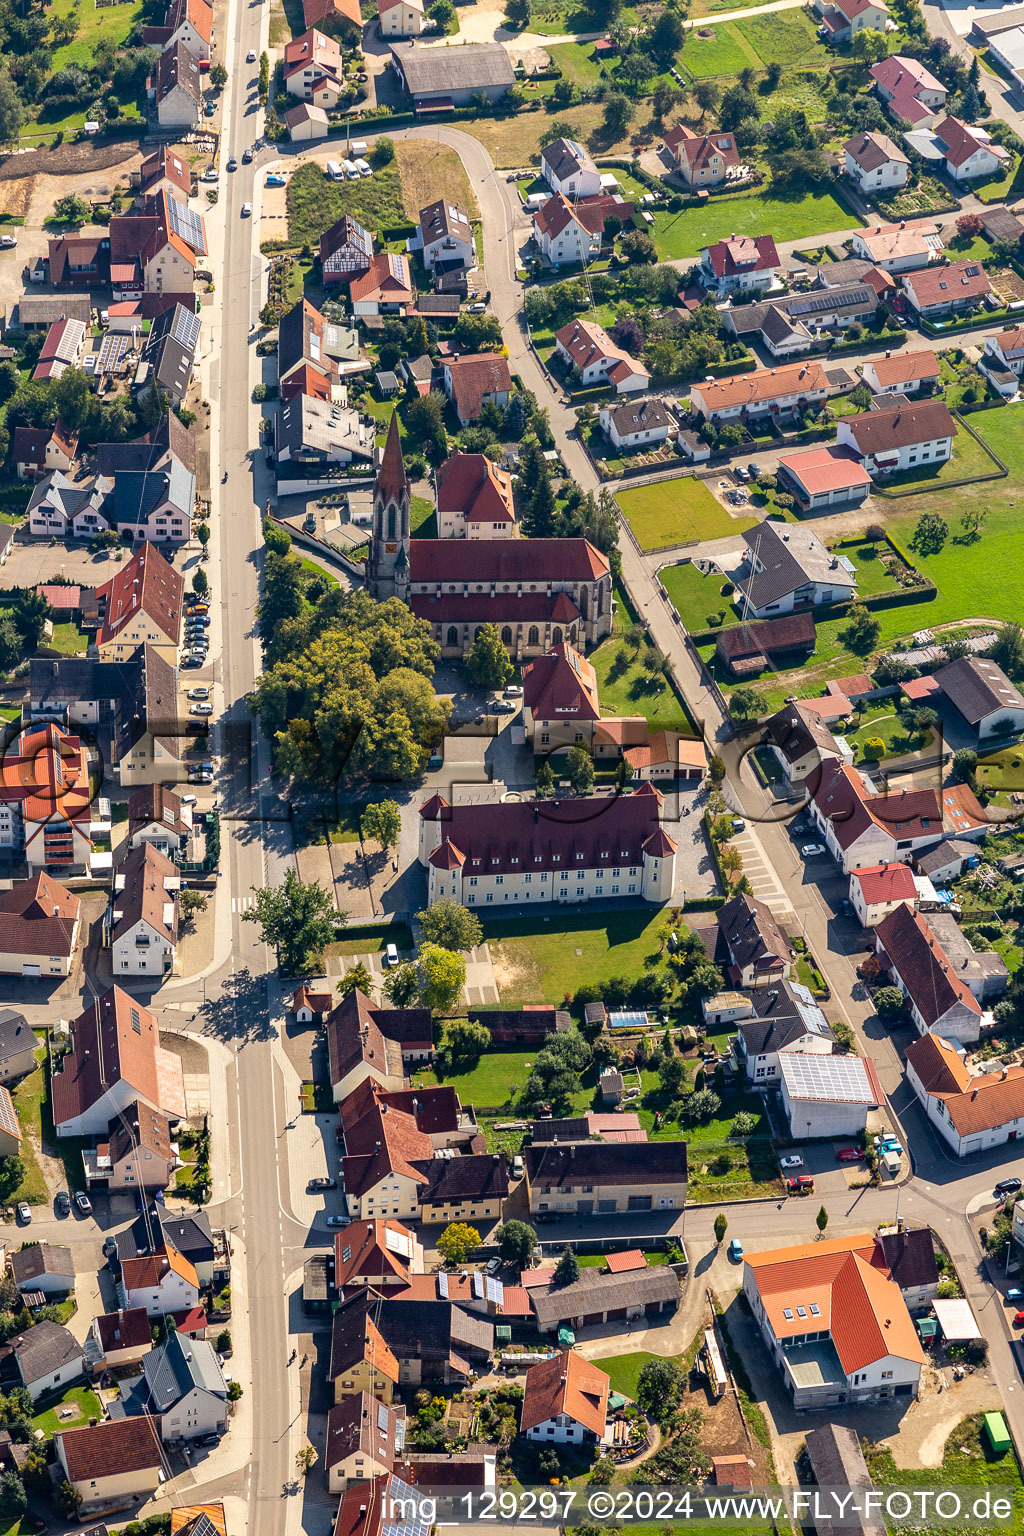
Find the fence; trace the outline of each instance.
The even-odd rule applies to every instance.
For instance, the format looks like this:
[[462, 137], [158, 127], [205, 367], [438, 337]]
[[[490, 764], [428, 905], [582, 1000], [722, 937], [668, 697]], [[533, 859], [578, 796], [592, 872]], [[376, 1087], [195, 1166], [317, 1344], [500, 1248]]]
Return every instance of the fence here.
[[[890, 499], [900, 499], [927, 491], [947, 490], [1008, 477], [1008, 467], [958, 410], [950, 413], [998, 466], [997, 470], [983, 474], [901, 487], [887, 487], [875, 486], [873, 494]], [[913, 563], [893, 541], [888, 540], [909, 565]], [[865, 606], [872, 606], [870, 600], [865, 600]]]

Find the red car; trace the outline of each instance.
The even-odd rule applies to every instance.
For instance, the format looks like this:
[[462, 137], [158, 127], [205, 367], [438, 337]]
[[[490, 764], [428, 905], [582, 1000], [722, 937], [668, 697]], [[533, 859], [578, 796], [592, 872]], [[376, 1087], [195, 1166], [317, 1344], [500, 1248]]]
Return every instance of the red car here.
[[814, 1188], [814, 1181], [812, 1176], [802, 1175], [797, 1177], [787, 1179], [787, 1193], [793, 1195], [804, 1195], [812, 1192]]
[[1018, 1310], [1015, 1315], [1013, 1321], [1013, 1325], [1020, 1327], [1024, 1326], [1024, 1310]]
[[863, 1156], [862, 1152], [855, 1148], [845, 1148], [839, 1150], [837, 1154], [837, 1160], [841, 1162], [847, 1162], [860, 1161]]

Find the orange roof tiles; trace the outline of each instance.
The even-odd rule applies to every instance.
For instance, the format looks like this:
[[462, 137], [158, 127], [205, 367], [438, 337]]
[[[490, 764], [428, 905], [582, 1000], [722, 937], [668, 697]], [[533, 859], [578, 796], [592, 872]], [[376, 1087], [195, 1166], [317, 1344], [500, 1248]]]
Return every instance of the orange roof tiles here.
[[610, 1379], [606, 1373], [574, 1351], [568, 1350], [528, 1368], [522, 1409], [521, 1426], [523, 1432], [563, 1413], [599, 1438], [605, 1432]]

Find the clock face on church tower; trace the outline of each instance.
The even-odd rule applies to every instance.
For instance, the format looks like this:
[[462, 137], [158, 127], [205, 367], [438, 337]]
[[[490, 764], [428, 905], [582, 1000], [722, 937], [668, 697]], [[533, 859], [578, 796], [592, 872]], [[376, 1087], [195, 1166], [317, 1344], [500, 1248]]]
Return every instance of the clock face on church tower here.
[[396, 553], [398, 547], [396, 543], [387, 543], [385, 546], [385, 552], [389, 554]]

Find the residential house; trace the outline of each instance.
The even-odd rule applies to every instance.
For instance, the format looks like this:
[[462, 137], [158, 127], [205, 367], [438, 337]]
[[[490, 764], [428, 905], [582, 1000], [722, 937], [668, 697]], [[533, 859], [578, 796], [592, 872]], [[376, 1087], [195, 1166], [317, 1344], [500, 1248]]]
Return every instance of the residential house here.
[[566, 1349], [527, 1368], [519, 1432], [529, 1440], [546, 1444], [592, 1445], [601, 1443], [605, 1437], [610, 1379], [606, 1373], [573, 1349]]
[[948, 886], [967, 869], [976, 867], [980, 861], [979, 849], [974, 842], [958, 837], [948, 837], [913, 860], [914, 867], [917, 873], [931, 881], [934, 886]]
[[424, 0], [381, 0], [378, 6], [380, 32], [382, 37], [410, 37], [419, 35], [424, 29], [426, 22]]
[[893, 55], [870, 66], [869, 73], [876, 83], [878, 95], [893, 117], [909, 121], [914, 129], [927, 129], [932, 127], [943, 108], [948, 92], [946, 87], [918, 60], [899, 55]]
[[856, 769], [836, 760], [825, 762], [808, 801], [809, 814], [830, 852], [848, 875], [854, 870], [897, 862], [909, 862], [915, 853], [936, 843], [943, 837], [943, 809], [938, 795], [932, 790], [907, 789], [895, 794], [878, 793]]
[[910, 160], [887, 135], [876, 130], [855, 134], [844, 146], [844, 167], [846, 173], [854, 182], [863, 196], [884, 194], [906, 185], [909, 177]]
[[721, 185], [728, 179], [728, 172], [739, 167], [740, 157], [734, 135], [720, 130], [709, 133], [696, 132], [682, 123], [664, 133], [663, 140], [676, 170], [685, 186], [692, 192]]
[[162, 26], [147, 25], [142, 28], [142, 46], [155, 47], [164, 51], [179, 43], [187, 47], [198, 59], [209, 61], [213, 36], [213, 7], [205, 0], [170, 0]]
[[502, 410], [508, 405], [512, 390], [512, 381], [507, 358], [496, 353], [485, 353], [444, 359], [442, 368], [443, 388], [462, 426], [470, 426], [478, 420], [484, 404], [489, 402]]
[[804, 527], [762, 523], [741, 534], [748, 551], [735, 585], [744, 601], [746, 613], [760, 619], [817, 605], [847, 602], [856, 597], [858, 579], [852, 564], [847, 558], [828, 549], [813, 531]]
[[88, 484], [72, 482], [62, 470], [54, 470], [39, 480], [32, 490], [27, 508], [29, 533], [41, 537], [60, 538], [64, 537], [89, 538], [106, 531], [110, 525], [112, 484], [100, 478]]
[[872, 478], [944, 462], [950, 458], [958, 429], [945, 402], [940, 399], [929, 399], [913, 404], [869, 411], [860, 415], [840, 417], [837, 423], [837, 444], [853, 451]]
[[978, 365], [1003, 396], [1011, 399], [1018, 391], [1024, 363], [1024, 327], [1014, 326], [993, 335], [986, 336], [984, 340], [983, 353]]
[[145, 1409], [159, 1424], [163, 1442], [183, 1442], [226, 1430], [228, 1411], [228, 1387], [212, 1344], [204, 1340], [193, 1340], [171, 1330], [164, 1342], [146, 1354], [142, 1360], [143, 1380], [139, 1396], [145, 1400]]
[[84, 1357], [82, 1347], [66, 1327], [45, 1318], [9, 1341], [21, 1384], [36, 1403], [52, 1393], [61, 1392], [84, 1375]]
[[474, 1374], [487, 1370], [494, 1345], [493, 1323], [445, 1300], [407, 1300], [400, 1305], [387, 1303], [373, 1291], [361, 1291], [341, 1304], [334, 1313], [328, 1378], [334, 1385], [336, 1403], [364, 1391], [390, 1405], [395, 1385], [414, 1386], [435, 1382], [467, 1385]]
[[363, 23], [359, 0], [303, 0], [303, 14], [304, 24], [307, 28], [316, 27], [351, 43], [358, 41], [361, 36]]
[[[138, 194], [143, 203], [150, 197], [165, 191], [169, 194], [188, 201], [192, 193], [192, 174], [189, 164], [171, 146], [161, 145], [154, 153], [142, 162], [139, 171], [139, 183]], [[198, 52], [198, 48], [193, 48], [193, 52]]]
[[458, 107], [471, 105], [475, 97], [483, 96], [488, 101], [500, 100], [516, 82], [509, 54], [500, 42], [470, 43], [454, 48], [433, 48], [420, 46], [414, 41], [390, 43], [392, 67], [401, 86], [412, 98], [415, 111], [438, 110], [438, 105]]
[[346, 87], [342, 52], [337, 41], [313, 27], [285, 44], [283, 64], [285, 87], [289, 95], [328, 110], [334, 109]]
[[367, 271], [351, 279], [349, 287], [353, 316], [371, 316], [387, 314], [404, 315], [408, 306], [414, 301], [415, 292], [407, 259], [404, 255], [385, 252], [373, 256]]
[[365, 1391], [352, 1395], [333, 1405], [328, 1414], [324, 1467], [328, 1490], [331, 1494], [340, 1494], [353, 1483], [361, 1483], [391, 1473], [405, 1445], [406, 1413], [403, 1405], [388, 1405], [377, 1401]]
[[345, 1132], [345, 1154], [341, 1160], [341, 1175], [349, 1216], [368, 1220], [392, 1217], [406, 1221], [418, 1218], [421, 1192], [428, 1185], [430, 1164], [434, 1150], [429, 1137], [418, 1129], [413, 1115], [376, 1103], [371, 1111]]
[[932, 262], [941, 261], [943, 244], [938, 225], [927, 220], [886, 225], [879, 224], [856, 230], [852, 236], [852, 249], [854, 256], [870, 262], [883, 272], [895, 274], [906, 273], [925, 268]]
[[863, 1135], [869, 1112], [886, 1101], [873, 1062], [854, 1054], [836, 1055], [783, 1052], [779, 1058], [779, 1078], [783, 1110], [792, 1136], [810, 1138]]
[[84, 1347], [86, 1365], [94, 1376], [121, 1367], [138, 1364], [153, 1347], [151, 1323], [144, 1307], [126, 1310], [120, 1310], [94, 1317]]
[[945, 171], [957, 183], [994, 175], [1002, 169], [1011, 157], [1010, 152], [1000, 144], [981, 126], [966, 123], [952, 116], [945, 116], [935, 124], [932, 131], [940, 149], [945, 153]]
[[773, 236], [763, 235], [755, 237], [733, 235], [701, 250], [701, 277], [706, 287], [723, 296], [740, 291], [765, 290], [773, 287], [780, 276], [781, 264]]
[[746, 893], [739, 893], [726, 901], [718, 910], [714, 959], [725, 967], [730, 983], [735, 986], [751, 987], [785, 979], [790, 969], [790, 945], [767, 905]]
[[185, 727], [178, 719], [177, 670], [165, 663], [154, 647], [146, 645], [132, 654], [133, 667], [123, 666], [127, 681], [134, 679], [133, 713], [125, 720], [115, 741], [113, 758], [123, 787], [171, 781], [182, 782], [188, 766], [184, 761]]
[[11, 458], [19, 478], [25, 480], [38, 478], [58, 470], [66, 476], [70, 471], [78, 451], [78, 434], [69, 430], [59, 417], [51, 428], [15, 427], [12, 439]]
[[[36, 1064], [35, 1052], [38, 1047], [37, 1039], [23, 1013], [10, 1008], [0, 1007], [0, 1083], [5, 1084], [16, 1081], [33, 1070]], [[63, 893], [74, 903], [76, 912], [79, 899], [52, 881], [56, 890]], [[0, 902], [0, 927], [3, 922], [3, 908]], [[36, 877], [48, 881], [49, 877]], [[35, 882], [22, 882], [21, 884], [32, 884]]]
[[329, 119], [326, 111], [317, 105], [302, 102], [284, 112], [283, 119], [292, 142], [312, 141], [328, 137]]
[[143, 346], [140, 373], [144, 393], [155, 387], [176, 406], [183, 405], [190, 387], [197, 357], [200, 332], [200, 318], [187, 305], [177, 304], [152, 320], [149, 335]]
[[32, 378], [37, 381], [60, 378], [67, 369], [79, 367], [88, 328], [83, 321], [72, 319], [64, 319], [51, 325], [47, 332]]
[[311, 490], [321, 476], [332, 476], [335, 466], [347, 466], [359, 460], [367, 470], [373, 465], [375, 456], [375, 429], [355, 408], [345, 408], [310, 394], [294, 394], [283, 403], [274, 418], [274, 439], [278, 481], [288, 481], [297, 489], [302, 489], [303, 477], [308, 477]]
[[573, 646], [562, 643], [545, 655], [533, 659], [523, 667], [523, 722], [527, 736], [539, 748], [566, 746], [591, 739], [594, 728], [601, 718], [596, 675], [593, 668]]
[[804, 658], [813, 650], [816, 642], [816, 629], [813, 617], [808, 611], [799, 611], [781, 618], [761, 622], [745, 623], [720, 630], [716, 642], [716, 656], [737, 677], [760, 674], [772, 661], [779, 665], [792, 665], [795, 658]]
[[80, 1496], [80, 1509], [87, 1511], [94, 1508], [115, 1507], [155, 1493], [163, 1479], [164, 1455], [157, 1428], [152, 1419], [145, 1417], [112, 1420], [81, 1429], [59, 1431], [53, 1436], [57, 1460], [64, 1477]]
[[[0, 974], [34, 978], [69, 975], [79, 936], [80, 898], [40, 868], [26, 880], [15, 882], [9, 890], [0, 892]], [[35, 1037], [22, 1015], [0, 1009], [0, 1082], [8, 1082], [34, 1069]], [[0, 803], [0, 839], [4, 838], [4, 828], [13, 824], [16, 806]]]
[[[6, 848], [25, 860], [32, 875], [42, 869], [64, 874], [90, 873], [94, 856], [93, 832], [99, 835], [101, 824], [94, 807], [90, 785], [88, 752], [80, 739], [50, 722], [26, 728], [10, 742], [0, 767], [0, 848]], [[59, 951], [36, 970], [34, 959], [25, 956], [20, 967], [22, 975], [66, 974]], [[53, 910], [66, 914], [66, 905], [59, 901]], [[103, 824], [104, 833], [109, 831], [109, 822]]]
[[360, 1290], [336, 1308], [333, 1315], [331, 1348], [327, 1380], [333, 1384], [334, 1402], [339, 1403], [364, 1393], [382, 1403], [391, 1405], [400, 1376], [398, 1360], [381, 1334], [378, 1323], [389, 1309], [382, 1305], [383, 1299], [372, 1290]]
[[938, 387], [940, 379], [940, 367], [936, 353], [929, 351], [910, 351], [904, 350], [886, 354], [885, 358], [869, 358], [862, 367], [862, 377], [876, 395], [889, 393], [907, 396], [918, 393], [923, 389], [928, 393]]
[[518, 532], [511, 474], [493, 463], [486, 455], [457, 452], [437, 469], [435, 476], [437, 534], [440, 539], [454, 538], [489, 539], [514, 537]]
[[881, 0], [813, 0], [814, 7], [822, 17], [821, 32], [827, 40], [836, 43], [849, 43], [861, 31], [867, 29], [885, 32], [890, 18], [888, 10]]
[[1015, 736], [1024, 730], [1024, 695], [996, 663], [989, 658], [971, 655], [960, 658], [940, 668], [934, 675], [935, 681], [948, 701], [981, 742]]
[[934, 319], [975, 309], [993, 292], [984, 268], [976, 261], [966, 260], [906, 273], [901, 280], [901, 288], [921, 320]]
[[794, 704], [788, 704], [765, 722], [765, 743], [773, 753], [785, 777], [795, 786], [817, 774], [823, 761], [844, 756], [838, 741], [821, 721], [806, 718]]
[[170, 1536], [228, 1536], [224, 1507], [222, 1503], [217, 1502], [174, 1507], [171, 1511]]
[[163, 785], [150, 785], [135, 791], [128, 800], [128, 848], [137, 848], [146, 842], [172, 860], [176, 854], [186, 853], [193, 830], [193, 807], [177, 793]]
[[875, 928], [882, 920], [903, 903], [916, 907], [918, 892], [913, 873], [906, 863], [898, 862], [863, 867], [852, 871], [850, 877], [850, 900], [856, 915], [863, 928]]
[[835, 1046], [835, 1039], [822, 1011], [807, 987], [777, 977], [770, 985], [760, 985], [745, 993], [726, 993], [705, 1000], [704, 1011], [707, 1024], [736, 1021], [737, 1031], [732, 1044], [737, 1061], [749, 1083], [758, 1088], [777, 1085], [780, 1078], [780, 1062], [784, 1054], [832, 1056]]
[[685, 1204], [687, 1173], [686, 1145], [681, 1141], [648, 1143], [640, 1160], [631, 1145], [611, 1142], [587, 1142], [582, 1144], [529, 1146], [524, 1151], [525, 1175], [531, 1215], [549, 1212], [573, 1212], [578, 1216], [603, 1216], [631, 1212], [682, 1210]]
[[939, 1276], [932, 1233], [928, 1226], [911, 1230], [902, 1222], [893, 1227], [878, 1229], [876, 1239], [880, 1252], [875, 1258], [882, 1261], [899, 1287], [908, 1308], [913, 1309], [927, 1306], [937, 1295]]
[[601, 173], [588, 151], [579, 143], [560, 137], [544, 147], [541, 152], [541, 175], [554, 193], [575, 200], [597, 195], [601, 192]]
[[911, 1044], [906, 1051], [907, 1080], [922, 1106], [929, 1121], [956, 1156], [961, 1157], [1021, 1139], [1024, 1134], [1024, 1067], [1014, 1064], [992, 1073], [970, 1071], [956, 1045], [941, 1032], [931, 1032]]
[[979, 1038], [984, 1020], [983, 1008], [968, 980], [963, 978], [945, 950], [933, 924], [933, 914], [916, 913], [908, 904], [900, 904], [875, 927], [876, 950], [893, 983], [904, 995], [910, 1015], [920, 1034], [933, 1033], [950, 1040], [969, 1043]]
[[419, 1187], [419, 1220], [428, 1224], [465, 1221], [474, 1226], [479, 1219], [489, 1222], [500, 1220], [510, 1187], [507, 1162], [504, 1153], [434, 1157], [421, 1169], [426, 1175], [426, 1183]]
[[[848, 280], [777, 295], [757, 302], [730, 306], [721, 312], [723, 322], [729, 332], [750, 344], [759, 341], [776, 359], [807, 349], [816, 341], [842, 332], [854, 323], [864, 323], [874, 317], [880, 298], [876, 278], [884, 277], [868, 267], [866, 274]], [[834, 263], [863, 269], [866, 263]], [[884, 278], [885, 283], [892, 287], [891, 279]]]
[[[9, 1267], [19, 1292], [38, 1291], [47, 1296], [65, 1296], [75, 1290], [75, 1261], [70, 1247], [37, 1241], [12, 1252], [9, 1257]], [[10, 1102], [10, 1095], [4, 1090], [5, 1097]]]
[[176, 663], [181, 631], [184, 595], [184, 579], [148, 540], [119, 569], [115, 575], [96, 590], [96, 603], [101, 620], [96, 635], [97, 650], [102, 661], [126, 662], [144, 645], [166, 664], [173, 667]]
[[616, 394], [646, 392], [650, 384], [650, 377], [638, 360], [613, 342], [601, 326], [591, 321], [577, 319], [560, 328], [555, 335], [556, 348], [560, 357], [584, 388], [608, 383]]
[[663, 400], [656, 397], [648, 397], [641, 401], [629, 401], [619, 405], [601, 405], [599, 412], [600, 426], [615, 448], [621, 452], [643, 451], [664, 443], [678, 431], [678, 424]]
[[541, 822], [529, 803], [451, 805], [437, 794], [421, 808], [419, 858], [428, 871], [428, 904], [449, 896], [471, 906], [522, 904], [530, 902], [588, 901], [606, 896], [635, 895], [660, 904], [670, 899], [675, 885], [675, 843], [658, 823], [661, 796], [654, 786], [646, 783], [634, 795], [606, 800], [576, 800], [548, 807]]
[[856, 454], [847, 448], [830, 445], [823, 445], [779, 456], [777, 473], [786, 490], [794, 496], [802, 511], [859, 506], [871, 491], [872, 479]]
[[359, 989], [353, 989], [336, 1005], [326, 1022], [330, 1077], [335, 1101], [340, 1102], [364, 1079], [371, 1078], [386, 1089], [403, 1089], [408, 1068], [430, 1062], [433, 1052], [430, 1013], [426, 1008], [377, 1008]]
[[690, 395], [691, 408], [714, 424], [738, 422], [750, 417], [770, 415], [774, 417], [794, 415], [807, 406], [817, 407], [827, 399], [830, 388], [826, 370], [819, 361], [805, 361], [717, 380], [699, 382], [691, 386]]
[[384, 1293], [390, 1288], [407, 1286], [411, 1276], [424, 1274], [424, 1248], [413, 1231], [394, 1218], [353, 1221], [343, 1232], [335, 1234], [335, 1284], [339, 1293], [361, 1290], [368, 1287]]
[[215, 1281], [219, 1266], [225, 1267], [223, 1255], [213, 1234], [208, 1216], [201, 1210], [171, 1214], [163, 1207], [155, 1206], [161, 1241], [168, 1251], [174, 1250], [192, 1265], [202, 1286], [209, 1286]]
[[152, 1254], [123, 1260], [121, 1264], [121, 1274], [116, 1287], [119, 1306], [124, 1309], [143, 1307], [150, 1317], [164, 1317], [175, 1312], [190, 1311], [198, 1306], [200, 1289], [197, 1273], [192, 1263], [172, 1247], [164, 1247]]
[[644, 1327], [667, 1321], [678, 1307], [680, 1298], [679, 1283], [671, 1267], [662, 1265], [619, 1273], [604, 1273], [593, 1267], [581, 1269], [581, 1278], [567, 1286], [533, 1285], [528, 1292], [537, 1332], [557, 1335], [564, 1327], [578, 1332], [585, 1327], [596, 1327], [612, 1323], [638, 1323]]
[[112, 968], [115, 976], [165, 976], [173, 972], [178, 937], [177, 896], [181, 881], [176, 867], [153, 843], [146, 842], [130, 851], [115, 875], [114, 891], [107, 919]]
[[[66, 293], [45, 295], [25, 293], [20, 298], [16, 309], [18, 328], [31, 334], [48, 327], [55, 321], [70, 315], [91, 324], [93, 313], [88, 293], [74, 294]], [[94, 253], [92, 262], [86, 261], [89, 271], [81, 271], [79, 286], [87, 288], [92, 287], [91, 276], [101, 272], [100, 259], [108, 246], [106, 240], [96, 239], [86, 243], [92, 246]], [[49, 267], [49, 257], [39, 258], [43, 269], [50, 270], [50, 281], [54, 287], [58, 286]]]
[[137, 1101], [110, 1123], [108, 1139], [99, 1141], [93, 1149], [83, 1149], [82, 1156], [88, 1188], [104, 1188], [110, 1193], [130, 1193], [136, 1196], [166, 1189], [176, 1168], [181, 1166], [178, 1144], [173, 1138], [170, 1121], [167, 1116]]
[[342, 282], [349, 283], [355, 278], [369, 273], [373, 257], [373, 235], [349, 215], [345, 214], [320, 236], [320, 256], [323, 281], [326, 287]]
[[51, 1098], [57, 1137], [104, 1136], [110, 1122], [139, 1100], [175, 1120], [186, 1118], [181, 1058], [160, 1046], [156, 1016], [115, 985], [99, 996], [70, 1026], [71, 1046], [51, 1070]]
[[328, 991], [315, 992], [303, 982], [292, 995], [291, 1009], [298, 1024], [319, 1023], [324, 1015], [330, 1012], [334, 1004], [334, 994]]
[[344, 344], [344, 329], [331, 322], [307, 300], [301, 299], [282, 316], [278, 329], [278, 371], [282, 401], [289, 401], [297, 395], [305, 395], [332, 402], [342, 377], [337, 358]]
[[742, 1288], [797, 1411], [918, 1394], [924, 1356], [898, 1285], [876, 1261], [876, 1243], [869, 1233], [746, 1255]]
[[605, 201], [599, 198], [593, 203], [568, 198], [564, 193], [556, 193], [533, 213], [534, 240], [543, 259], [552, 266], [584, 266], [600, 253], [603, 243], [605, 219]]
[[429, 271], [440, 265], [445, 268], [457, 267], [468, 270], [476, 266], [476, 254], [473, 228], [468, 213], [459, 205], [442, 198], [420, 210], [415, 248], [420, 252], [424, 267]]
[[202, 108], [202, 93], [199, 59], [184, 42], [177, 42], [167, 47], [160, 55], [149, 86], [149, 94], [155, 102], [158, 123], [161, 129], [193, 129], [199, 121]]

